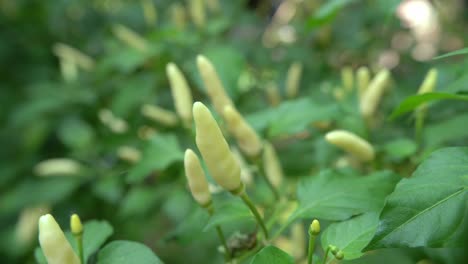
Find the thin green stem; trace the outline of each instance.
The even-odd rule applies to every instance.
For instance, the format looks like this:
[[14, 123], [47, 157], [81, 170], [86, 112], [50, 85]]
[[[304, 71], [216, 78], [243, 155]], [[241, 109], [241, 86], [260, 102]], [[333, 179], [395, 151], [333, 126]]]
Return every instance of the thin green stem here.
[[424, 125], [424, 121], [426, 113], [426, 108], [424, 107], [422, 108], [417, 108], [415, 114], [415, 135], [416, 141], [419, 145], [421, 143], [422, 137], [422, 133]]
[[[220, 226], [218, 225], [217, 224], [216, 229], [217, 233], [220, 241], [222, 244], [224, 248], [225, 254], [225, 260], [228, 261], [231, 259], [231, 256], [228, 245], [223, 232]], [[213, 207], [212, 208], [211, 206], [207, 208], [208, 213], [212, 216], [214, 212]]]
[[73, 234], [73, 235], [75, 238], [77, 245], [78, 252], [81, 264], [85, 264], [84, 258], [83, 241], [82, 236], [83, 238], [82, 232], [78, 234]]
[[249, 208], [254, 215], [256, 219], [258, 224], [259, 224], [263, 231], [265, 236], [265, 239], [268, 239], [268, 232], [266, 227], [260, 215], [252, 201], [250, 199], [248, 195], [247, 195], [244, 190], [240, 196], [241, 198], [244, 202]]
[[327, 262], [326, 263], [330, 249], [330, 246], [328, 246], [325, 252], [323, 263], [326, 264]]
[[308, 256], [308, 264], [312, 264], [313, 262], [313, 253], [315, 249], [315, 245], [316, 239], [317, 236], [313, 235], [310, 235], [309, 241]]
[[230, 254], [229, 250], [225, 237], [221, 228], [218, 224], [216, 227], [216, 229], [217, 233], [220, 240], [224, 248], [225, 252], [225, 257], [228, 262], [230, 259]]

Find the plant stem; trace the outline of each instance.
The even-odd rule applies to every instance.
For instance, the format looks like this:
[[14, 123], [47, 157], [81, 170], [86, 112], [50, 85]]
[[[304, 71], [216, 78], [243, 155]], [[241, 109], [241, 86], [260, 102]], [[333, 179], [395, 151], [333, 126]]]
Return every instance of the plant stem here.
[[415, 138], [417, 143], [420, 144], [421, 142], [422, 132], [424, 124], [425, 115], [426, 111], [426, 108], [417, 108], [415, 114]]
[[[220, 226], [218, 225], [216, 225], [216, 229], [219, 239], [221, 242], [224, 248], [225, 252], [225, 260], [228, 261], [230, 260], [231, 256], [228, 245], [223, 232]], [[212, 216], [214, 212], [213, 207], [208, 207], [207, 209], [210, 216]]]
[[77, 243], [77, 247], [80, 260], [81, 263], [84, 264], [85, 264], [84, 258], [83, 241], [83, 232], [82, 232], [78, 234], [73, 234]]
[[324, 261], [323, 259], [323, 264], [327, 264], [326, 263], [328, 256], [330, 248], [330, 246], [328, 246], [325, 252]]
[[308, 258], [308, 264], [312, 264], [313, 262], [313, 253], [315, 249], [315, 245], [316, 239], [317, 236], [313, 235], [310, 235], [309, 241]]
[[248, 195], [247, 195], [244, 190], [240, 196], [241, 198], [244, 202], [249, 208], [254, 215], [256, 219], [258, 224], [259, 224], [263, 231], [265, 236], [265, 239], [268, 239], [268, 232], [266, 227], [260, 215], [252, 201], [250, 199]]

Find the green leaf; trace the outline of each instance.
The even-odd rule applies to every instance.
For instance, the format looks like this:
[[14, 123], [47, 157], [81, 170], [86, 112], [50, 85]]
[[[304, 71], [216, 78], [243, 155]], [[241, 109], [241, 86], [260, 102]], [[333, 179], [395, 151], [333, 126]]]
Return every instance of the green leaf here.
[[360, 258], [352, 260], [344, 261], [340, 261], [340, 263], [347, 264], [397, 264], [395, 263], [402, 264], [412, 264], [416, 263], [419, 259], [415, 260], [413, 255], [412, 257], [408, 250], [398, 249], [380, 249], [382, 250], [373, 251], [372, 254], [365, 254]]
[[409, 157], [414, 154], [417, 150], [417, 144], [413, 140], [406, 138], [399, 138], [384, 144], [383, 148], [388, 157], [393, 160], [399, 161], [408, 157]]
[[178, 143], [176, 136], [171, 134], [158, 134], [151, 139], [148, 146], [144, 151], [143, 157], [138, 164], [133, 167], [129, 172], [126, 179], [128, 183], [133, 183], [140, 182], [150, 175], [151, 172], [165, 169], [174, 162], [183, 160], [183, 153]]
[[318, 11], [314, 13], [314, 15], [307, 19], [306, 24], [306, 28], [310, 30], [327, 24], [332, 22], [341, 9], [348, 4], [355, 0], [330, 0], [321, 5]]
[[468, 101], [468, 96], [464, 95], [453, 94], [449, 93], [434, 92], [432, 93], [428, 93], [417, 95], [410, 96], [408, 97], [396, 107], [390, 116], [390, 119], [394, 119], [400, 116], [413, 110], [422, 104], [430, 101], [439, 100], [459, 100]]
[[106, 221], [101, 221], [93, 220], [85, 223], [84, 227], [83, 240], [83, 246], [85, 262], [89, 259], [90, 256], [96, 252], [113, 233], [113, 229], [111, 225]]
[[294, 260], [293, 257], [288, 254], [280, 249], [276, 247], [272, 246], [267, 246], [260, 251], [255, 255], [250, 263], [251, 264], [294, 264]]
[[203, 229], [209, 218], [209, 216], [206, 210], [198, 206], [192, 210], [192, 211], [182, 222], [178, 224], [176, 228], [166, 235], [164, 239], [167, 241], [171, 241], [175, 240], [178, 244], [185, 245], [193, 241], [200, 241], [201, 238], [207, 238], [206, 233], [203, 233]]
[[292, 134], [300, 132], [304, 130], [313, 122], [333, 119], [339, 115], [338, 106], [333, 104], [322, 105], [312, 102], [308, 97], [296, 100], [283, 102], [279, 107], [266, 109], [247, 116], [247, 120], [257, 130], [262, 130], [266, 128], [269, 137]]
[[129, 217], [134, 216], [143, 215], [149, 211], [154, 205], [158, 199], [162, 194], [161, 192], [158, 192], [153, 188], [146, 186], [138, 186], [131, 189], [126, 195], [122, 201], [118, 211], [119, 216], [124, 217]]
[[65, 176], [63, 177], [57, 176], [49, 178], [44, 178], [28, 180], [24, 181], [18, 185], [2, 194], [0, 198], [0, 214], [7, 214], [16, 212], [27, 206], [36, 205], [42, 203], [54, 204], [64, 199], [74, 191], [80, 185], [83, 180], [81, 177]]
[[426, 126], [423, 131], [423, 135], [424, 141], [427, 145], [431, 147], [435, 146], [439, 146], [445, 143], [451, 142], [457, 140], [462, 140], [468, 137], [468, 130], [466, 129], [466, 125], [468, 122], [468, 114], [464, 113], [465, 114], [456, 115], [446, 119], [434, 123]]
[[93, 139], [95, 135], [93, 129], [89, 124], [82, 120], [78, 118], [69, 118], [64, 121], [61, 125], [58, 131], [58, 135], [61, 141], [70, 148], [79, 149], [89, 146]]
[[146, 264], [159, 264], [163, 263], [153, 252], [152, 250], [145, 245], [140, 243], [129, 241], [119, 240], [121, 241], [114, 241], [106, 245], [103, 249], [99, 251], [98, 256], [97, 264], [127, 264], [131, 263]]
[[330, 245], [338, 246], [337, 247], [344, 252], [344, 259], [349, 260], [361, 257], [363, 255], [362, 250], [370, 241], [374, 235], [379, 221], [379, 212], [371, 212], [350, 219], [342, 222], [331, 224], [321, 236], [322, 248], [326, 248]]
[[378, 211], [383, 207], [386, 196], [393, 191], [395, 184], [399, 181], [399, 177], [392, 173], [387, 171], [377, 172], [367, 176], [353, 175], [345, 175], [336, 171], [330, 170], [326, 170], [315, 176], [306, 178], [299, 183], [297, 193], [299, 204], [298, 208], [295, 213], [291, 216], [290, 221], [296, 218], [317, 218], [331, 220], [343, 220], [355, 215], [371, 211]]
[[454, 51], [438, 56], [437, 56], [432, 59], [435, 60], [449, 57], [459, 55], [463, 55], [468, 54], [468, 47], [466, 48], [465, 48]]
[[388, 247], [451, 247], [462, 245], [467, 234], [467, 225], [462, 223], [466, 221], [468, 209], [467, 205], [468, 165], [468, 148], [457, 147], [455, 148], [445, 148], [435, 152], [425, 161], [420, 165], [410, 178], [404, 179], [396, 186], [395, 190], [388, 198], [385, 206], [380, 216], [379, 226], [376, 234], [367, 249], [374, 249]]
[[205, 231], [213, 228], [219, 225], [237, 224], [239, 225], [247, 223], [255, 223], [255, 220], [252, 214], [248, 208], [243, 202], [238, 199], [233, 200], [225, 201], [219, 204], [215, 204], [215, 208], [214, 213], [210, 218], [204, 229]]
[[132, 111], [140, 111], [139, 107], [145, 103], [149, 102], [148, 98], [152, 98], [152, 96], [154, 89], [154, 77], [150, 74], [140, 74], [133, 77], [126, 79], [119, 83], [112, 101], [111, 109], [113, 113], [120, 117], [125, 117], [132, 113]]

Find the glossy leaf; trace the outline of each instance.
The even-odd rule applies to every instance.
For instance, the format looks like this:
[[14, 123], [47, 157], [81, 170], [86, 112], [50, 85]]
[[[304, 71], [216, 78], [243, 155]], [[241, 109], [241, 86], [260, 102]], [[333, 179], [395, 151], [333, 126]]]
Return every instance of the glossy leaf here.
[[332, 22], [335, 17], [342, 8], [355, 0], [330, 0], [321, 5], [317, 12], [306, 21], [306, 27], [309, 29], [313, 29]]
[[158, 134], [150, 140], [149, 144], [145, 150], [142, 158], [137, 165], [132, 168], [127, 176], [127, 181], [131, 183], [139, 182], [149, 176], [151, 172], [159, 170], [163, 170], [167, 168], [171, 163], [183, 160], [183, 153], [175, 136], [176, 135], [164, 134]]
[[106, 241], [113, 233], [113, 227], [106, 221], [100, 221], [94, 220], [85, 223], [84, 227], [83, 240], [83, 246], [85, 261], [87, 261], [91, 255], [95, 253]]
[[336, 171], [330, 170], [326, 170], [316, 176], [309, 177], [299, 183], [298, 187], [297, 196], [299, 203], [297, 211], [293, 214], [292, 219], [297, 218], [315, 218], [331, 220], [343, 220], [355, 215], [370, 211], [374, 211], [379, 210], [383, 207], [386, 196], [393, 191], [395, 184], [399, 181], [399, 177], [387, 171], [377, 172], [367, 176], [355, 175], [345, 175]]
[[234, 223], [240, 224], [245, 223], [254, 223], [255, 220], [252, 214], [246, 205], [240, 200], [237, 199], [233, 201], [232, 200], [221, 203], [215, 207], [214, 214], [210, 218], [204, 229], [204, 230], [208, 230], [217, 226], [218, 225], [224, 225]]
[[272, 246], [267, 246], [260, 251], [255, 255], [250, 263], [251, 264], [292, 264], [295, 262], [294, 261], [293, 257], [288, 254], [280, 249], [276, 247]]
[[468, 193], [467, 189], [468, 183], [468, 148], [446, 148], [435, 152], [425, 161], [420, 165], [410, 178], [404, 179], [396, 186], [395, 190], [388, 198], [385, 206], [380, 216], [380, 220], [377, 232], [367, 249], [374, 249], [388, 247], [446, 247], [461, 246], [467, 234], [467, 224], [462, 224], [468, 215], [467, 204]]
[[344, 259], [349, 260], [357, 258], [363, 255], [362, 251], [374, 236], [379, 220], [378, 218], [379, 214], [378, 212], [370, 212], [339, 223], [334, 223], [327, 227], [321, 237], [322, 248], [327, 248], [329, 244], [336, 246], [344, 252]]
[[163, 262], [154, 254], [152, 250], [145, 245], [140, 243], [121, 240], [117, 240], [119, 241], [114, 241], [106, 245], [99, 253], [97, 259], [97, 264], [126, 264], [130, 263], [147, 264], [162, 264]]
[[461, 49], [454, 51], [438, 56], [434, 57], [433, 60], [435, 60], [450, 57], [458, 55], [463, 55], [468, 54], [468, 48], [465, 48]]
[[408, 97], [396, 107], [390, 116], [390, 119], [394, 119], [417, 108], [419, 106], [425, 103], [430, 101], [441, 100], [459, 100], [468, 101], [468, 96], [464, 95], [453, 94], [449, 93], [434, 92], [432, 93], [427, 93], [419, 95], [414, 95]]
[[278, 108], [271, 108], [257, 112], [247, 116], [247, 120], [258, 130], [267, 129], [267, 133], [269, 137], [276, 137], [276, 136], [293, 134], [304, 130], [313, 122], [333, 119], [339, 115], [339, 111], [337, 105], [320, 105], [306, 98], [296, 100], [283, 102]]

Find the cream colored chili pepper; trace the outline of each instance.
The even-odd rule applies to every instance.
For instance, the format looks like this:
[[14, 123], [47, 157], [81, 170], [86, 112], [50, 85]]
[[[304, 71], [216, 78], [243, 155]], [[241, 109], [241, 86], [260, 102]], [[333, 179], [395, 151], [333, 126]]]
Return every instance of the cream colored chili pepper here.
[[276, 106], [280, 104], [281, 100], [281, 97], [279, 92], [278, 87], [274, 82], [271, 82], [267, 84], [265, 90], [268, 101], [272, 106]]
[[180, 117], [184, 122], [188, 126], [190, 126], [192, 119], [192, 110], [193, 100], [191, 91], [184, 76], [177, 66], [173, 63], [169, 63], [166, 67], [166, 72], [170, 82], [172, 95], [174, 102], [176, 111]]
[[180, 30], [184, 30], [187, 24], [186, 11], [183, 5], [179, 3], [174, 3], [170, 6], [171, 20], [173, 24], [174, 24], [176, 28]]
[[284, 179], [283, 170], [281, 164], [278, 158], [275, 150], [272, 144], [268, 142], [264, 142], [263, 160], [263, 164], [266, 176], [275, 188], [279, 189]]
[[341, 70], [341, 76], [343, 88], [348, 92], [352, 91], [354, 86], [354, 77], [353, 70], [352, 68], [348, 66], [349, 67], [343, 67]]
[[62, 59], [71, 61], [77, 65], [78, 66], [85, 70], [91, 70], [94, 68], [95, 62], [91, 57], [85, 54], [79, 50], [73, 47], [63, 43], [55, 43], [52, 49], [55, 55]]
[[377, 109], [379, 103], [390, 80], [390, 73], [387, 69], [382, 70], [374, 77], [369, 85], [367, 90], [364, 94], [360, 103], [360, 108], [361, 112], [364, 117], [368, 118], [372, 117], [375, 113]]
[[130, 163], [134, 164], [141, 160], [141, 152], [137, 149], [135, 147], [129, 146], [122, 146], [118, 148], [117, 152], [117, 156], [121, 159]]
[[205, 11], [204, 0], [190, 0], [189, 3], [189, 9], [192, 20], [197, 27], [200, 28], [204, 28], [206, 23], [206, 16]]
[[302, 71], [303, 65], [299, 62], [296, 62], [292, 63], [288, 70], [287, 74], [286, 83], [286, 96], [289, 98], [293, 98], [297, 96], [299, 89], [300, 82]]
[[15, 228], [15, 236], [19, 246], [29, 246], [32, 241], [34, 241], [37, 236], [38, 226], [38, 220], [41, 215], [45, 214], [50, 211], [50, 207], [47, 205], [37, 205], [39, 206], [24, 208], [21, 212]]
[[50, 159], [39, 162], [34, 168], [35, 174], [39, 176], [52, 176], [73, 175], [80, 173], [81, 165], [76, 161], [71, 159], [65, 158], [53, 158], [55, 159]]
[[206, 5], [208, 9], [212, 12], [216, 13], [220, 11], [220, 5], [219, 0], [205, 0]]
[[428, 93], [433, 91], [436, 85], [437, 81], [438, 73], [436, 69], [430, 69], [426, 75], [424, 80], [420, 87], [419, 86], [418, 94]]
[[229, 147], [219, 127], [208, 108], [203, 104], [199, 102], [195, 102], [193, 108], [193, 112], [196, 129], [196, 144], [201, 153], [211, 175], [219, 185], [229, 191], [234, 192], [238, 191], [243, 186], [240, 179], [240, 167], [229, 148]]
[[227, 124], [229, 130], [233, 135], [235, 137], [240, 148], [247, 156], [251, 157], [255, 157], [259, 155], [262, 149], [262, 145], [260, 140], [257, 134], [254, 129], [250, 126], [236, 109], [233, 106], [229, 105], [224, 107], [223, 116]]
[[146, 52], [148, 51], [150, 46], [147, 40], [133, 30], [125, 26], [120, 24], [117, 24], [112, 27], [112, 31], [116, 37], [129, 46], [133, 48], [142, 52]]
[[356, 75], [357, 83], [359, 94], [359, 98], [363, 98], [362, 97], [366, 91], [369, 85], [370, 79], [370, 72], [368, 68], [364, 66], [361, 66], [357, 71]]
[[39, 221], [39, 242], [45, 257], [47, 260], [48, 264], [80, 264], [80, 260], [72, 248], [65, 236], [63, 232], [51, 214], [40, 216]]
[[176, 126], [178, 123], [178, 119], [177, 115], [173, 112], [154, 105], [146, 104], [142, 106], [141, 111], [142, 115], [146, 117], [162, 124], [170, 127], [172, 126]]
[[155, 26], [157, 21], [157, 10], [155, 5], [152, 0], [141, 0], [141, 6], [143, 10], [143, 14], [146, 22], [148, 26]]
[[197, 65], [203, 81], [207, 92], [214, 106], [216, 111], [221, 115], [223, 114], [224, 107], [228, 105], [234, 105], [226, 92], [218, 75], [213, 65], [207, 58], [202, 55], [197, 55]]
[[190, 149], [185, 150], [184, 162], [185, 172], [188, 182], [191, 193], [194, 198], [201, 206], [205, 207], [211, 205], [211, 195], [208, 188], [208, 184], [206, 179], [205, 174], [201, 165], [198, 156]]
[[335, 130], [326, 134], [325, 139], [330, 143], [342, 149], [351, 154], [358, 159], [362, 161], [368, 161], [373, 160], [375, 155], [374, 150], [370, 143], [355, 134], [348, 131], [342, 130]]

